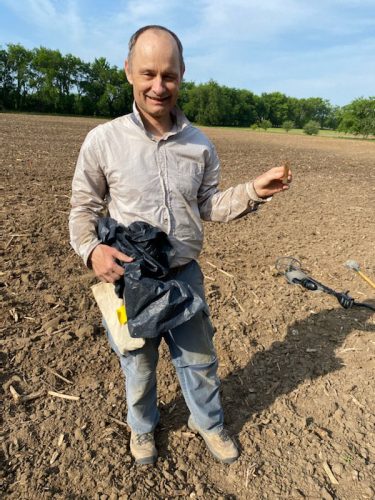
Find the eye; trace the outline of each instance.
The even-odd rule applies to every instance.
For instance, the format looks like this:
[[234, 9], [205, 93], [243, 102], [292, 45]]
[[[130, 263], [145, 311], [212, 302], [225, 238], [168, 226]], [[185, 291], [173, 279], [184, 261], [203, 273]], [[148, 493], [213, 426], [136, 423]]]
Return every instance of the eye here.
[[168, 74], [164, 76], [164, 79], [168, 81], [172, 81], [176, 80], [177, 76], [174, 74]]

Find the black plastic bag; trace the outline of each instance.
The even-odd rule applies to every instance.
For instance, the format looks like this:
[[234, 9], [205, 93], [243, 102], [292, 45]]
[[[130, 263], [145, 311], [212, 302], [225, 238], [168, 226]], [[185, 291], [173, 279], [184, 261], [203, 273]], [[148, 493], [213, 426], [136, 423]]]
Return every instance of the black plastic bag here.
[[170, 270], [169, 263], [175, 252], [165, 232], [145, 222], [135, 222], [126, 227], [111, 218], [100, 218], [98, 226], [98, 236], [102, 243], [111, 246], [133, 258], [133, 262], [127, 263], [117, 261], [125, 270], [124, 276], [116, 282], [115, 287], [117, 295], [125, 300], [129, 332], [132, 337], [153, 338], [166, 331], [178, 326], [192, 318], [198, 312], [205, 308], [205, 302], [192, 288], [189, 284], [180, 280], [170, 279], [169, 274]]

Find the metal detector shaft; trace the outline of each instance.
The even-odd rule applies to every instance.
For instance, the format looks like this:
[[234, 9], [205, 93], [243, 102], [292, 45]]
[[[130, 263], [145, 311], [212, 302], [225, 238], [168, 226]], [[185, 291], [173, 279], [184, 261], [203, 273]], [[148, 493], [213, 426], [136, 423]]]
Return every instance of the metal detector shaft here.
[[301, 268], [296, 266], [295, 263], [299, 263], [295, 258], [286, 258], [290, 259], [284, 273], [289, 283], [299, 285], [310, 291], [321, 291], [327, 294], [334, 296], [342, 307], [346, 309], [349, 309], [353, 307], [360, 307], [369, 309], [375, 311], [375, 307], [369, 304], [365, 303], [356, 302], [353, 298], [348, 295], [348, 292], [338, 292], [312, 278], [305, 273]]

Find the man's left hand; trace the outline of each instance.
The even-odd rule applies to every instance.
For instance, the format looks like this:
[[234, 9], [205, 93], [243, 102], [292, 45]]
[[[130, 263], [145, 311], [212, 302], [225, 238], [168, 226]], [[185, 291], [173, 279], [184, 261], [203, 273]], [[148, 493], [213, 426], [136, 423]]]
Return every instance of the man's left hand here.
[[290, 169], [288, 169], [287, 179], [287, 183], [285, 183], [285, 169], [283, 165], [279, 167], [275, 167], [260, 175], [253, 181], [253, 185], [256, 193], [259, 198], [267, 198], [274, 195], [278, 193], [289, 189], [289, 185], [292, 181], [292, 173]]

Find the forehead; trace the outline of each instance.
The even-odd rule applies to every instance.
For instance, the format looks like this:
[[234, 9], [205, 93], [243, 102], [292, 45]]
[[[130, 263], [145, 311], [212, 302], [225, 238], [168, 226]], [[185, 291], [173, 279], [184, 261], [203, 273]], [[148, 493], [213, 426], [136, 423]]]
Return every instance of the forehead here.
[[132, 64], [145, 66], [144, 65], [164, 63], [162, 65], [179, 65], [180, 58], [177, 44], [173, 37], [168, 33], [163, 31], [149, 30], [140, 35], [135, 44], [132, 56]]

